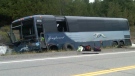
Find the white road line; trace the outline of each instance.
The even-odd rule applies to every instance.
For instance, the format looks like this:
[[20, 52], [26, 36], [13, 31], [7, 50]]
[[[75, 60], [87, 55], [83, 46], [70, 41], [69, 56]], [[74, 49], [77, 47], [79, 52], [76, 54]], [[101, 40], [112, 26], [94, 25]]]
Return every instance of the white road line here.
[[39, 61], [48, 60], [52, 60], [63, 59], [74, 58], [85, 57], [98, 56], [110, 55], [114, 55], [115, 53], [115, 55], [120, 54], [131, 53], [135, 53], [135, 51], [125, 51], [127, 52], [122, 52], [108, 53], [96, 54], [92, 55], [88, 54], [90, 55], [80, 55], [72, 56], [58, 57], [44, 58], [37, 59], [33, 59], [21, 60], [10, 61], [6, 61], [0, 62], [0, 64], [14, 63], [26, 62]]

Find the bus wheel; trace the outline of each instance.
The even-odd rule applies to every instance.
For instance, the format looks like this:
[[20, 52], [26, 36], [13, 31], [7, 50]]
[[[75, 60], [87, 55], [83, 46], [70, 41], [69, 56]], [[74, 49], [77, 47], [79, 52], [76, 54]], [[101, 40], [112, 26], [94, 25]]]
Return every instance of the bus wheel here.
[[51, 45], [49, 48], [49, 50], [58, 50], [58, 47], [55, 45]]
[[118, 42], [114, 41], [112, 44], [112, 47], [118, 47]]
[[70, 50], [75, 50], [74, 46], [72, 44], [66, 43], [63, 47], [63, 49], [67, 51]]
[[120, 41], [118, 47], [118, 48], [122, 48], [124, 46], [124, 42], [122, 41]]
[[120, 41], [120, 45], [123, 46], [124, 46], [124, 42], [122, 41]]

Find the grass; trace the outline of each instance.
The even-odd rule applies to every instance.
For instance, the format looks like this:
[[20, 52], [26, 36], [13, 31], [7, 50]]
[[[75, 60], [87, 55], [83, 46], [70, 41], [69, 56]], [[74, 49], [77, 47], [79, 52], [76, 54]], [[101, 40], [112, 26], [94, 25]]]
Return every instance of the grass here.
[[10, 28], [9, 26], [3, 26], [5, 27], [1, 27], [0, 30], [0, 43], [9, 43], [10, 42], [7, 32], [9, 32]]
[[132, 43], [135, 43], [135, 26], [131, 26], [130, 29], [131, 39]]

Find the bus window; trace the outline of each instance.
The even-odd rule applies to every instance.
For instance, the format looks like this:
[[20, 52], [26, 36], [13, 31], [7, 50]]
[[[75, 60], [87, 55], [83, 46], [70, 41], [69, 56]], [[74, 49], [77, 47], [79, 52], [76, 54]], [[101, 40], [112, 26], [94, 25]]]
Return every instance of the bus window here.
[[40, 34], [43, 33], [43, 24], [37, 24], [37, 27], [38, 35], [40, 38]]
[[18, 29], [14, 30], [13, 31], [13, 32], [16, 38], [16, 41], [19, 41], [20, 39], [20, 30]]
[[24, 39], [31, 39], [35, 38], [35, 32], [34, 28], [33, 19], [31, 20], [26, 20], [22, 21], [22, 26], [23, 24], [22, 29], [22, 34]]
[[61, 22], [57, 22], [57, 30], [60, 32], [67, 32], [67, 26], [65, 21], [59, 21]]
[[15, 39], [14, 37], [15, 41], [12, 42], [15, 42], [21, 40], [22, 36], [21, 35], [21, 26], [22, 28], [21, 22], [15, 22], [17, 23], [13, 23], [12, 26], [12, 35], [14, 35]]

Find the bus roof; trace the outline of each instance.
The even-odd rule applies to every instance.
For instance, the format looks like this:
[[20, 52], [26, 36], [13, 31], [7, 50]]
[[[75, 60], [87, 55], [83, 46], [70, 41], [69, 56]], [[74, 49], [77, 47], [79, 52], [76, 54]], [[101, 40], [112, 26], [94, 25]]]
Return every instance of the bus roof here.
[[31, 15], [33, 16], [29, 16], [23, 17], [19, 19], [14, 20], [12, 23], [14, 23], [24, 20], [32, 18], [40, 17], [49, 16], [54, 16], [52, 15]]
[[117, 18], [105, 17], [91, 17], [79, 16], [65, 16], [66, 18], [73, 19], [86, 20], [128, 20], [125, 18]]
[[18, 19], [14, 20], [12, 23], [14, 23], [24, 20], [32, 18], [40, 17], [53, 16], [55, 17], [57, 21], [61, 21], [62, 19], [62, 21], [66, 19], [64, 18], [71, 19], [75, 19], [79, 20], [77, 19], [82, 20], [128, 20], [125, 18], [116, 18], [102, 17], [95, 17], [81, 16], [61, 16], [47, 15], [31, 15], [33, 16], [28, 16]]

